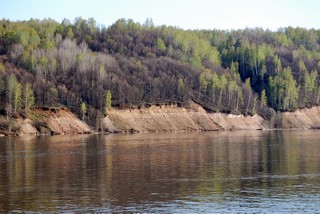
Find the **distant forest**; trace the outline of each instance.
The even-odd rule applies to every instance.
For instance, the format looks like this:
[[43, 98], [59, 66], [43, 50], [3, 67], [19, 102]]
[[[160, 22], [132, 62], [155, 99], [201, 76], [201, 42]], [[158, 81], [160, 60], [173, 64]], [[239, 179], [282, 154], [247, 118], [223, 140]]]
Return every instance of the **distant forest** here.
[[191, 99], [209, 111], [251, 115], [258, 113], [268, 119], [272, 118], [278, 111], [290, 111], [301, 108], [319, 105], [320, 99], [319, 73], [320, 69], [320, 30], [288, 27], [273, 31], [258, 28], [237, 30], [184, 30], [177, 27], [165, 26], [155, 26], [150, 18], [143, 25], [130, 20], [120, 19], [109, 27], [100, 27], [93, 18], [86, 20], [80, 17], [71, 22], [66, 19], [59, 23], [51, 19], [22, 21], [13, 22], [8, 20], [0, 20], [0, 113], [9, 116], [24, 113], [36, 106], [66, 106], [92, 125], [107, 113], [107, 109], [111, 107], [126, 108], [147, 106], [155, 104], [175, 104], [186, 107]]

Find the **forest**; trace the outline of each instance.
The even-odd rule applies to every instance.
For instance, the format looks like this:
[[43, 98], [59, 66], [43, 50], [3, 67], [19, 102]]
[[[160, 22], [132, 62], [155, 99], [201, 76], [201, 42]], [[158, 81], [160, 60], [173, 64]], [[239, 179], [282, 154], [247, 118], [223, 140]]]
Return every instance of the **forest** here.
[[291, 111], [302, 108], [319, 105], [320, 99], [319, 73], [320, 69], [320, 30], [288, 27], [273, 31], [260, 28], [232, 30], [186, 30], [170, 26], [155, 26], [150, 18], [143, 24], [121, 18], [109, 27], [99, 25], [93, 18], [85, 19], [78, 17], [72, 22], [66, 19], [59, 23], [52, 19], [21, 21], [0, 20], [0, 114], [10, 117], [27, 114], [30, 109], [37, 107], [68, 107], [89, 124], [97, 127], [97, 122], [108, 113], [109, 107], [124, 108], [137, 108], [145, 106], [175, 103], [180, 106], [187, 106], [190, 100], [199, 104], [210, 112], [221, 112], [250, 115], [257, 113], [269, 120], [281, 111]]

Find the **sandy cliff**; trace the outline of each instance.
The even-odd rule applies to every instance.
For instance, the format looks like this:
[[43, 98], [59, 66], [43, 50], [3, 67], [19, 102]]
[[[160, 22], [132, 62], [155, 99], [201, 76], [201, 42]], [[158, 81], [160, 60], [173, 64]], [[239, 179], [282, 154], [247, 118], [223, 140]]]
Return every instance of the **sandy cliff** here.
[[119, 110], [115, 109], [109, 111], [108, 116], [104, 119], [103, 123], [106, 130], [112, 132], [157, 132], [161, 131], [165, 132], [192, 131], [202, 131], [225, 130], [265, 129], [268, 127], [266, 121], [261, 117], [257, 115], [250, 117], [246, 117], [242, 115], [231, 115], [218, 113], [210, 114], [205, 111], [202, 107], [192, 102], [188, 108], [179, 107], [175, 105], [152, 106], [148, 108]]
[[54, 134], [77, 134], [90, 133], [92, 130], [92, 128], [88, 126], [85, 122], [78, 119], [76, 115], [67, 109], [63, 108], [51, 108], [47, 109], [39, 109], [34, 111], [34, 114], [37, 115], [38, 119], [39, 122], [45, 124], [43, 128], [47, 128], [51, 132]]
[[28, 118], [16, 118], [9, 121], [3, 117], [0, 122], [2, 126], [0, 131], [5, 134], [25, 135], [50, 134], [81, 134], [88, 133], [92, 132], [92, 128], [90, 127], [84, 122], [77, 118], [75, 114], [64, 108], [42, 108], [33, 110], [28, 113]]
[[[105, 131], [114, 133], [119, 132], [124, 133], [147, 132], [177, 132], [200, 131], [229, 130], [254, 130], [269, 129], [269, 122], [258, 115], [250, 116], [237, 115], [218, 113], [208, 113], [200, 106], [194, 103], [190, 103], [189, 107], [179, 107], [176, 105], [168, 105], [145, 107], [137, 109], [128, 109], [122, 110], [113, 108], [108, 112], [108, 116], [103, 119], [103, 124]], [[33, 134], [75, 134], [92, 133], [92, 129], [84, 122], [77, 118], [75, 114], [64, 108], [45, 108], [40, 109], [36, 109], [28, 113], [28, 118], [15, 118], [9, 122], [5, 120], [5, 117], [0, 118], [0, 135], [15, 134], [21, 135]], [[280, 119], [281, 128], [288, 129], [316, 129], [320, 128], [320, 107], [312, 107], [312, 108], [282, 113]], [[11, 128], [9, 130], [9, 123]]]
[[178, 107], [175, 105], [164, 105], [162, 106], [152, 106], [148, 108], [134, 109], [130, 109], [122, 110], [112, 109], [108, 114], [103, 123], [106, 130], [113, 132], [156, 132], [165, 131], [169, 132], [188, 131], [208, 131], [219, 130], [220, 128], [202, 108], [196, 105], [192, 105], [192, 106], [188, 108]]
[[260, 116], [259, 115], [249, 116], [229, 114], [217, 113], [212, 113], [214, 114], [210, 114], [210, 116], [213, 120], [216, 123], [224, 130], [255, 130], [268, 129], [269, 127], [268, 122]]
[[295, 128], [296, 129], [319, 129], [320, 127], [320, 107], [318, 106], [314, 106], [316, 107], [302, 109], [294, 111], [295, 112], [286, 112], [282, 113], [282, 128], [289, 129]]

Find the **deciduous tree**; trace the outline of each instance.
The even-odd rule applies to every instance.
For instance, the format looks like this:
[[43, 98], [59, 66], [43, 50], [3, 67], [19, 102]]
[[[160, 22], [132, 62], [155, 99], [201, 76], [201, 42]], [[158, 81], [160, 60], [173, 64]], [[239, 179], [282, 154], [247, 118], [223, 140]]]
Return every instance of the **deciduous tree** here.
[[26, 83], [24, 86], [23, 91], [23, 106], [26, 111], [28, 111], [34, 104], [35, 103], [35, 99], [33, 91], [31, 87], [31, 84], [30, 83]]

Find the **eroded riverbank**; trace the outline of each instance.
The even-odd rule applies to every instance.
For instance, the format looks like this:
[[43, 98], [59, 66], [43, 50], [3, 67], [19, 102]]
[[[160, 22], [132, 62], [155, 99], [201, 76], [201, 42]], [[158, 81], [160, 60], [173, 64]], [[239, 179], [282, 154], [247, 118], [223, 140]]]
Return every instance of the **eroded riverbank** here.
[[[113, 108], [108, 111], [108, 115], [102, 119], [101, 126], [103, 132], [114, 133], [135, 133], [158, 132], [182, 132], [205, 131], [242, 130], [256, 130], [275, 129], [274, 121], [268, 121], [258, 114], [251, 116], [238, 115], [221, 113], [209, 113], [199, 105], [195, 103], [190, 103], [189, 107], [180, 107], [176, 105], [161, 105], [130, 109], [119, 109]], [[49, 108], [45, 109], [35, 109], [30, 113], [28, 118], [16, 118], [6, 123], [3, 116], [1, 129], [1, 135], [35, 135], [44, 134], [48, 135], [65, 134], [77, 134], [94, 133], [95, 129], [82, 121], [74, 114], [69, 110], [65, 108]], [[277, 128], [284, 129], [316, 129], [320, 128], [320, 107], [312, 107], [312, 108], [297, 110], [293, 112], [284, 112], [277, 115]]]

